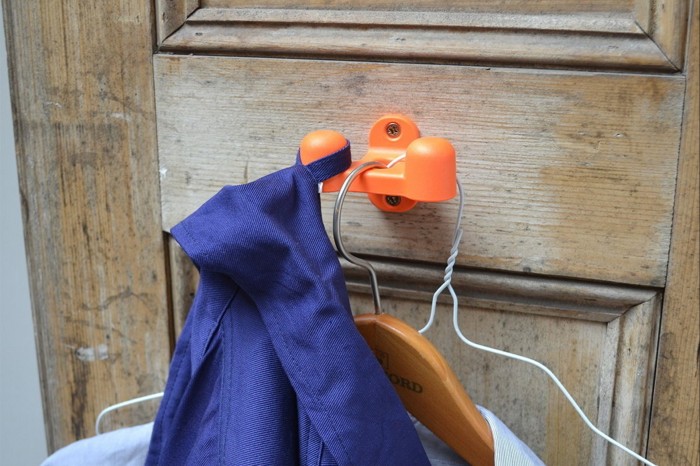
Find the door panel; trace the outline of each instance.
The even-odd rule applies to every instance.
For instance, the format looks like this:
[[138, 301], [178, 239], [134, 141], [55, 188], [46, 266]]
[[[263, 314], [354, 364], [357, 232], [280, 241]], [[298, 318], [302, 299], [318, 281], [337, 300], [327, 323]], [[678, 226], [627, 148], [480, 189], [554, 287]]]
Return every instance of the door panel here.
[[[525, 355], [544, 363], [555, 372], [595, 424], [629, 446], [641, 452], [646, 441], [661, 297], [653, 290], [552, 279], [542, 280], [536, 287], [530, 277], [469, 270], [453, 281], [460, 300], [460, 329], [476, 342]], [[425, 334], [442, 352], [474, 401], [495, 413], [549, 465], [636, 465], [635, 461], [595, 437], [545, 374], [531, 366], [472, 349], [460, 341], [452, 328], [452, 305], [442, 299], [435, 325]], [[400, 318], [420, 329], [427, 321], [432, 293], [442, 281], [441, 268], [434, 266], [374, 261], [379, 277], [384, 311]], [[176, 328], [181, 329], [197, 285], [197, 271], [176, 243], [171, 240], [172, 255], [177, 258], [173, 270], [177, 322]], [[343, 262], [354, 314], [373, 312], [373, 305], [365, 272]]]
[[[660, 309], [660, 290], [625, 286], [661, 287], [665, 284], [685, 80], [681, 76], [649, 72], [673, 72], [679, 65], [685, 35], [656, 26], [684, 20], [686, 4], [674, 2], [659, 10], [655, 2], [616, 3], [514, 2], [498, 5], [474, 2], [352, 5], [341, 2], [266, 4], [266, 8], [224, 0], [203, 2], [170, 37], [161, 37], [163, 53], [154, 58], [163, 222], [166, 231], [224, 185], [246, 183], [292, 163], [297, 143], [307, 132], [326, 127], [342, 131], [352, 142], [356, 159], [365, 152], [368, 127], [383, 113], [402, 112], [414, 118], [424, 134], [449, 138], [457, 148], [460, 178], [466, 190], [465, 231], [454, 281], [462, 300], [461, 325], [478, 341], [532, 356], [554, 368], [597, 425], [640, 452], [646, 447]], [[635, 464], [630, 459], [593, 436], [545, 377], [522, 365], [484, 355], [464, 346], [449, 327], [449, 309], [443, 307], [439, 325], [428, 335], [445, 354], [476, 401], [492, 409], [549, 464]], [[344, 232], [349, 249], [373, 257], [380, 273], [386, 310], [418, 326], [425, 317], [432, 289], [439, 283], [456, 214], [455, 202], [420, 206], [407, 214], [389, 215], [375, 210], [362, 195], [350, 195], [346, 204]], [[175, 326], [180, 327], [196, 285], [196, 275], [176, 244], [171, 245]], [[354, 309], [371, 309], [363, 274], [345, 264]], [[324, 217], [329, 226], [333, 196], [323, 196]], [[603, 73], [592, 70], [636, 70], [647, 74]], [[500, 65], [496, 68], [472, 68], [450, 64]], [[197, 53], [234, 55], [239, 58], [201, 56]]]
[[[190, 213], [223, 185], [246, 182], [293, 163], [298, 143], [307, 132], [322, 128], [338, 129], [352, 141], [355, 157], [364, 154], [368, 129], [385, 112], [401, 112], [413, 117], [425, 135], [446, 137], [456, 146], [459, 173], [466, 192], [465, 233], [458, 261], [459, 265], [659, 286], [663, 284], [666, 272], [682, 102], [683, 81], [677, 77], [479, 69], [475, 68], [292, 60], [164, 56], [156, 56], [155, 65], [163, 223], [165, 230]], [[345, 217], [348, 248], [361, 253], [441, 263], [448, 256], [457, 203], [424, 204], [407, 214], [389, 215], [370, 207], [363, 196], [349, 196]], [[327, 225], [333, 196], [323, 195]]]
[[[581, 2], [566, 0], [508, 1], [495, 2], [487, 0], [413, 0], [397, 2], [396, 0], [322, 0], [293, 1], [284, 0], [267, 0], [263, 8], [326, 9], [367, 10], [377, 10], [444, 11], [456, 12], [463, 11], [485, 11], [491, 13], [496, 13], [504, 11], [521, 12], [572, 13], [578, 12], [615, 11], [624, 12], [634, 10], [635, 1], [631, 0], [618, 1], [612, 0], [596, 0]], [[260, 3], [248, 0], [200, 0], [200, 8], [261, 8]]]
[[386, 0], [377, 2], [291, 2], [280, 0], [269, 2], [262, 9], [258, 4], [228, 0], [204, 1], [192, 15], [185, 18], [183, 13], [191, 8], [191, 0], [179, 0], [174, 4], [161, 0], [161, 50], [185, 53], [210, 52], [219, 53], [369, 59], [374, 60], [498, 64], [508, 65], [659, 70], [675, 71], [682, 67], [688, 2], [681, 0], [621, 2], [518, 1], [496, 2], [475, 1], [449, 2], [399, 2]]
[[[555, 372], [594, 423], [637, 451], [642, 451], [645, 444], [655, 353], [655, 336], [659, 314], [659, 302], [656, 298], [631, 308], [610, 323], [498, 310], [495, 303], [488, 309], [472, 307], [468, 298], [463, 300], [460, 309], [460, 326], [464, 334], [476, 342], [521, 354], [542, 362]], [[438, 325], [425, 334], [439, 347], [475, 402], [486, 407], [498, 416], [549, 465], [637, 465], [635, 460], [600, 441], [587, 428], [559, 391], [542, 372], [530, 366], [469, 348], [459, 340], [451, 326], [451, 305], [441, 305], [438, 309]], [[383, 300], [385, 311], [405, 319], [418, 329], [425, 323], [430, 307], [427, 300], [415, 301], [399, 297], [399, 293]], [[353, 310], [371, 313], [372, 303], [370, 295], [352, 293], [351, 300]]]

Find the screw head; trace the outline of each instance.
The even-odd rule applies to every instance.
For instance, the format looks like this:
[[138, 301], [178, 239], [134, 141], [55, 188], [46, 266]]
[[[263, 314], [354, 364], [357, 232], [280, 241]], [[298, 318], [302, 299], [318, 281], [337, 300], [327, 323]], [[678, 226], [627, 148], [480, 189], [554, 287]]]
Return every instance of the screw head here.
[[400, 125], [396, 122], [391, 122], [386, 125], [385, 130], [387, 135], [391, 138], [397, 138], [399, 137], [401, 133], [401, 129]]
[[393, 207], [394, 207], [398, 206], [401, 202], [402, 199], [401, 196], [386, 196], [385, 199], [387, 203], [388, 204]]

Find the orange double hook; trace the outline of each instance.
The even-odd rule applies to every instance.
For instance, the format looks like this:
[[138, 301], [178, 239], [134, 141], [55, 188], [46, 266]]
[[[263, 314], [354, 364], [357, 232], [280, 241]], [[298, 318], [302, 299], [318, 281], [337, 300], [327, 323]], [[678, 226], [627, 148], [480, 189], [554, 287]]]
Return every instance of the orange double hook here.
[[[370, 129], [368, 152], [361, 160], [352, 163], [351, 167], [342, 173], [323, 182], [322, 192], [337, 192], [351, 171], [360, 164], [371, 161], [378, 161], [389, 168], [369, 170], [360, 175], [350, 187], [348, 191], [367, 193], [371, 202], [381, 210], [392, 212], [404, 212], [410, 210], [419, 202], [438, 202], [452, 199], [456, 194], [456, 157], [454, 148], [448, 140], [435, 137], [421, 137], [418, 129], [414, 122], [406, 116], [395, 114], [382, 116]], [[300, 145], [300, 156], [302, 163], [308, 164], [344, 148], [348, 141], [342, 134], [331, 130], [318, 130], [305, 136]]]

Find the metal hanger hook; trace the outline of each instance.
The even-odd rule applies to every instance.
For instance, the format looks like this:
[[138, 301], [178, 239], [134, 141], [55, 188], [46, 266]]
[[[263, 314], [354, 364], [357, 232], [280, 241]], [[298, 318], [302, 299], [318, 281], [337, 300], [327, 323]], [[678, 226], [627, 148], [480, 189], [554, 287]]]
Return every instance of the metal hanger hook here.
[[348, 175], [343, 184], [336, 199], [333, 216], [333, 235], [337, 250], [346, 260], [355, 265], [362, 267], [369, 272], [371, 288], [375, 310], [375, 314], [381, 314], [381, 304], [377, 278], [375, 270], [369, 262], [353, 255], [346, 250], [343, 244], [340, 230], [341, 228], [341, 217], [343, 205], [350, 186], [359, 175], [368, 170], [376, 168], [388, 168], [384, 163], [376, 161], [369, 161], [358, 166]]

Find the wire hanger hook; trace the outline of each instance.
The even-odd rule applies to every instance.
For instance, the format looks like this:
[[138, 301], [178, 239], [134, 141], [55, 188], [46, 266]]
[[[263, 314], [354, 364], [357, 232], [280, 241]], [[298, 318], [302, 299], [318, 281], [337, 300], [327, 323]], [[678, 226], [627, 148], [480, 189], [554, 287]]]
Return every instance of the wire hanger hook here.
[[384, 163], [377, 161], [369, 161], [358, 166], [348, 175], [339, 191], [334, 207], [333, 218], [333, 235], [336, 247], [339, 253], [347, 260], [351, 263], [365, 269], [369, 274], [374, 306], [374, 311], [376, 315], [381, 314], [381, 304], [377, 278], [376, 273], [371, 263], [348, 252], [344, 246], [341, 235], [341, 217], [343, 204], [351, 184], [359, 175], [368, 170], [379, 168], [389, 168]]

